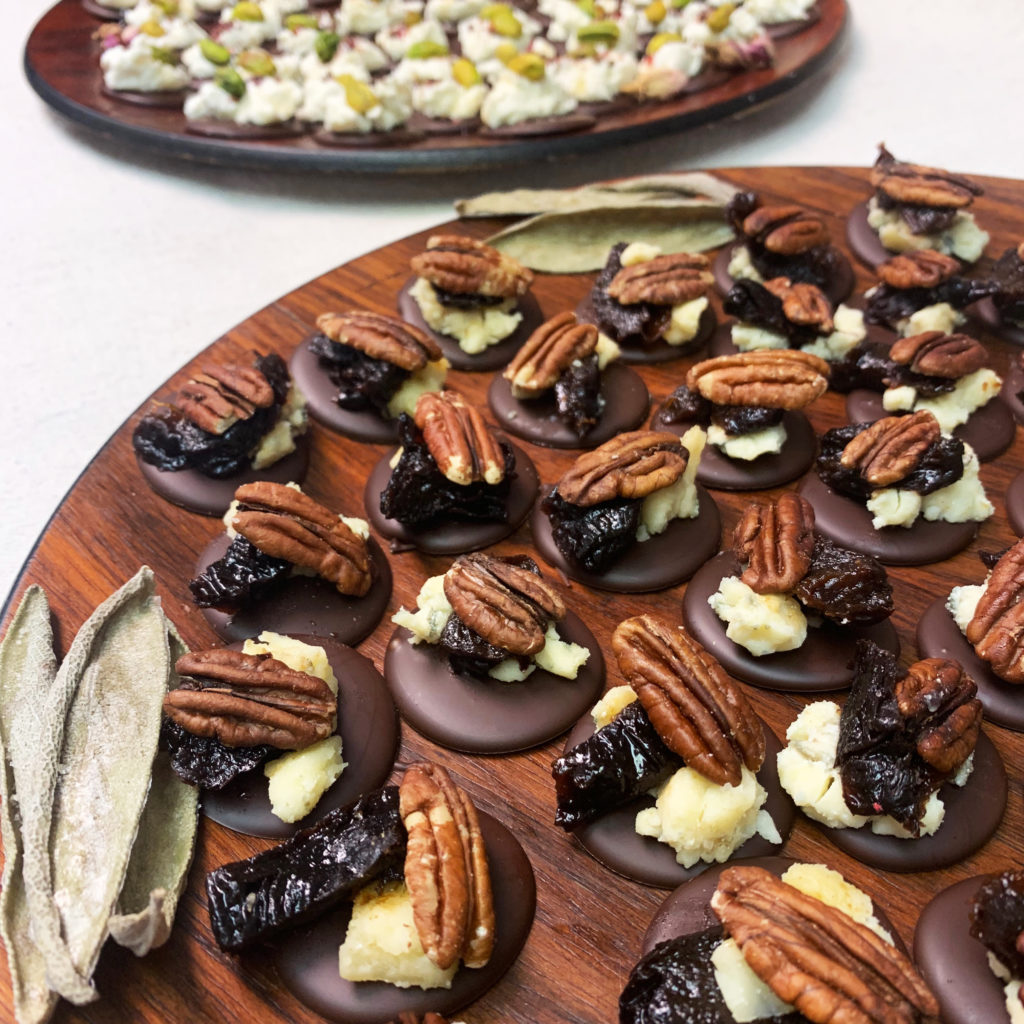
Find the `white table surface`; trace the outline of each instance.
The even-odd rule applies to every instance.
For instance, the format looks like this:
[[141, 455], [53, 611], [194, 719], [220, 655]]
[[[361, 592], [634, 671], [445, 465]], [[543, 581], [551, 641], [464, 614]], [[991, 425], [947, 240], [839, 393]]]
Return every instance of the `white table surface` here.
[[751, 116], [580, 159], [481, 173], [379, 177], [235, 171], [172, 162], [94, 137], [53, 115], [30, 89], [21, 72], [24, 41], [49, 0], [4, 5], [5, 32], [0, 47], [0, 105], [4, 121], [5, 156], [0, 164], [0, 278], [4, 283], [0, 320], [5, 384], [0, 416], [4, 543], [0, 547], [0, 598], [7, 594], [49, 516], [85, 465], [122, 421], [179, 366], [219, 335], [273, 299], [337, 264], [451, 216], [452, 199], [495, 188], [537, 185], [570, 186], [615, 175], [721, 166], [870, 164], [882, 139], [899, 157], [962, 171], [1024, 178], [1024, 132], [1019, 106], [1024, 87], [1024, 9], [1019, 0], [849, 0], [853, 24], [838, 60], [799, 90]]

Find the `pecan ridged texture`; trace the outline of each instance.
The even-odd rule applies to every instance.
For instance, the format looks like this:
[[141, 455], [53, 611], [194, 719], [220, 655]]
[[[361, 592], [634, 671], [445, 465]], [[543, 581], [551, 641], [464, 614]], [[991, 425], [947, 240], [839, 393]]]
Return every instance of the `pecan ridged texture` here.
[[646, 303], [669, 306], [689, 302], [705, 295], [713, 281], [708, 258], [701, 254], [676, 253], [663, 255], [622, 268], [607, 286], [607, 294], [623, 305]]
[[760, 867], [729, 867], [722, 872], [710, 905], [730, 936], [736, 941], [749, 967], [784, 1001], [792, 1004], [813, 1024], [938, 1024], [938, 1002], [909, 959], [895, 947], [841, 911], [797, 890]]
[[823, 219], [815, 213], [795, 205], [766, 205], [759, 207], [745, 217], [742, 223], [742, 230], [749, 237], [763, 245], [768, 251], [782, 255], [798, 255], [829, 243], [830, 237], [828, 229]]
[[340, 313], [328, 312], [319, 315], [316, 322], [318, 329], [332, 341], [351, 347], [374, 359], [389, 363], [412, 373], [423, 369], [427, 364], [440, 358], [443, 352], [435, 340], [418, 328], [394, 317], [357, 310], [351, 310]]
[[413, 272], [446, 291], [465, 295], [472, 294], [500, 298], [517, 298], [524, 295], [532, 283], [533, 273], [510, 257], [483, 243], [467, 237], [455, 235], [437, 235], [428, 239], [426, 251], [411, 258]]
[[828, 363], [816, 356], [798, 350], [760, 350], [710, 358], [695, 364], [687, 373], [685, 385], [714, 404], [794, 410], [804, 408], [827, 390], [829, 370]]
[[927, 376], [953, 380], [957, 380], [985, 367], [989, 356], [984, 345], [975, 338], [961, 333], [949, 334], [939, 331], [928, 331], [898, 339], [890, 348], [889, 356], [895, 363], [908, 366], [911, 371]]
[[1024, 580], [1024, 540], [1020, 540], [1004, 553], [991, 572], [966, 632], [967, 639], [973, 645], [978, 656], [990, 664], [999, 677], [1010, 683], [1024, 683]]
[[739, 561], [748, 563], [740, 580], [759, 594], [789, 593], [800, 583], [810, 567], [815, 544], [813, 506], [796, 492], [786, 492], [774, 503], [754, 503], [747, 506], [733, 533], [733, 549]]
[[563, 312], [547, 321], [534, 331], [503, 371], [503, 377], [510, 382], [513, 395], [520, 397], [537, 395], [549, 390], [575, 361], [584, 359], [593, 353], [597, 347], [599, 332], [595, 325], [579, 323], [573, 312]]
[[324, 680], [305, 672], [294, 670], [267, 654], [252, 655], [228, 649], [212, 649], [185, 654], [176, 661], [175, 671], [186, 679], [184, 685], [169, 691], [164, 700], [164, 713], [189, 732], [203, 737], [214, 737], [227, 747], [270, 745], [283, 750], [301, 749], [330, 735], [333, 731], [337, 705], [334, 693]]
[[233, 529], [265, 554], [286, 560], [298, 567], [311, 570], [334, 585], [340, 593], [351, 596], [364, 596], [372, 585], [372, 565], [367, 541], [356, 533], [334, 513], [296, 488], [265, 481], [240, 486], [235, 493], [238, 509], [231, 522]]
[[831, 333], [834, 328], [831, 303], [822, 290], [816, 285], [803, 282], [793, 282], [787, 277], [777, 277], [764, 282], [764, 287], [782, 302], [784, 316], [789, 322], [799, 326], [815, 327], [823, 334]]
[[438, 392], [428, 392], [419, 397], [414, 413], [414, 421], [423, 433], [425, 443], [442, 474], [453, 483], [464, 486], [481, 481], [491, 485], [499, 484], [505, 477], [505, 460], [500, 444], [476, 407], [469, 405], [461, 395], [451, 389]]
[[532, 656], [543, 648], [549, 623], [561, 621], [566, 615], [565, 604], [557, 590], [541, 576], [520, 565], [484, 554], [469, 554], [456, 559], [444, 577], [444, 593], [455, 612], [463, 622], [486, 641], [517, 656]]
[[424, 950], [429, 959], [444, 971], [461, 958], [465, 966], [473, 968], [485, 966], [493, 950], [495, 927], [493, 899], [488, 861], [477, 812], [471, 800], [453, 781], [442, 766], [420, 761], [409, 766], [399, 786], [400, 813], [409, 837], [404, 872], [413, 910], [414, 922]]
[[615, 499], [641, 498], [675, 483], [685, 471], [689, 454], [678, 436], [669, 432], [641, 431], [623, 433], [589, 452], [582, 454], [558, 482], [557, 493], [565, 501], [575, 505], [587, 507]]
[[255, 366], [211, 365], [198, 372], [180, 389], [176, 404], [184, 416], [197, 426], [211, 434], [221, 435], [237, 422], [249, 419], [257, 409], [270, 407], [274, 401], [273, 389], [265, 376]]
[[883, 417], [855, 436], [844, 448], [839, 461], [844, 468], [857, 470], [868, 483], [879, 488], [887, 487], [906, 477], [918, 464], [924, 453], [942, 436], [939, 424], [932, 413], [922, 410], [905, 416]]
[[765, 749], [763, 726], [738, 685], [727, 675], [711, 654], [679, 627], [670, 627], [650, 616], [638, 616], [618, 624], [611, 642], [623, 677], [636, 692], [658, 734], [667, 747], [684, 759], [688, 766], [718, 784], [739, 785], [744, 767], [756, 772], [764, 761]]
[[947, 281], [960, 271], [961, 265], [959, 261], [951, 256], [932, 249], [907, 252], [895, 255], [877, 266], [876, 273], [882, 282], [896, 289], [923, 288], [933, 288]]
[[871, 171], [871, 184], [891, 199], [901, 203], [952, 209], [960, 209], [970, 205], [975, 197], [982, 194], [982, 189], [967, 178], [942, 169], [898, 161], [884, 150]]

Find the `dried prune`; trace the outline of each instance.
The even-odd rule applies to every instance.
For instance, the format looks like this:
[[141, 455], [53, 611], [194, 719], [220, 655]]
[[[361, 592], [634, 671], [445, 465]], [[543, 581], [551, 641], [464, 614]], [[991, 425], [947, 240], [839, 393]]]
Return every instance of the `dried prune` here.
[[992, 269], [990, 280], [996, 287], [993, 296], [993, 301], [1003, 320], [1024, 324], [1024, 261], [1020, 258], [1018, 247], [1010, 247], [1002, 255]]
[[892, 589], [884, 567], [873, 557], [840, 547], [821, 535], [816, 535], [810, 567], [795, 589], [794, 596], [805, 606], [842, 625], [850, 624], [865, 625], [877, 622], [891, 615], [893, 611]]
[[310, 340], [309, 349], [318, 356], [320, 365], [340, 391], [335, 399], [339, 406], [350, 411], [362, 411], [371, 410], [386, 418], [390, 399], [409, 376], [410, 372], [384, 360], [375, 359], [352, 347], [334, 341], [319, 332]]
[[622, 268], [621, 255], [629, 243], [621, 242], [611, 248], [605, 267], [594, 282], [590, 297], [598, 328], [621, 345], [643, 347], [651, 345], [660, 338], [670, 321], [671, 307], [644, 303], [625, 305], [621, 304], [607, 293], [607, 287]]
[[433, 284], [433, 288], [438, 301], [444, 306], [456, 309], [467, 310], [494, 307], [506, 301], [504, 296], [492, 296], [475, 293], [462, 293], [452, 292]]
[[399, 810], [398, 787], [388, 786], [361, 797], [350, 805], [332, 811], [317, 824], [299, 832], [281, 844], [251, 858], [219, 867], [208, 874], [206, 883], [212, 932], [222, 951], [238, 952], [266, 940], [275, 934], [328, 911], [404, 857], [407, 841]]
[[730, 436], [739, 436], [770, 428], [781, 423], [784, 416], [784, 410], [752, 406], [712, 406], [711, 422], [720, 427]]
[[454, 673], [482, 676], [486, 676], [489, 670], [510, 656], [509, 652], [487, 641], [465, 623], [456, 612], [451, 613], [439, 640], [439, 645], [448, 655], [450, 664]]
[[642, 499], [616, 499], [587, 507], [578, 506], [565, 501], [555, 491], [543, 500], [541, 509], [550, 519], [554, 543], [566, 559], [577, 563], [590, 572], [602, 572], [636, 541], [636, 533], [640, 523]]
[[818, 326], [797, 324], [787, 319], [783, 311], [783, 302], [760, 283], [751, 279], [740, 279], [735, 282], [723, 302], [724, 311], [741, 322], [775, 332], [786, 337], [791, 347], [799, 348], [814, 341], [820, 333]]
[[597, 356], [593, 354], [583, 359], [576, 361], [559, 377], [554, 386], [556, 408], [559, 417], [575, 435], [582, 438], [596, 424], [604, 405], [600, 392], [601, 379]]
[[1014, 978], [1024, 977], [1024, 912], [1024, 870], [1008, 870], [982, 884], [971, 907], [970, 920], [970, 931], [1010, 972]]
[[711, 422], [712, 404], [697, 392], [683, 385], [675, 389], [662, 405], [659, 411], [659, 418], [667, 423], [694, 423], [706, 427]]
[[931, 288], [918, 287], [899, 289], [884, 283], [877, 285], [869, 295], [865, 307], [865, 321], [870, 324], [878, 324], [896, 330], [900, 322], [908, 318], [920, 309], [939, 303], [947, 303], [955, 309], [961, 309], [995, 292], [998, 287], [990, 281], [955, 276]]
[[403, 413], [399, 418], [398, 426], [402, 454], [380, 498], [380, 510], [383, 515], [409, 526], [420, 527], [440, 520], [457, 519], [475, 521], [503, 521], [506, 517], [507, 501], [512, 480], [515, 476], [515, 456], [511, 447], [502, 440], [501, 445], [505, 461], [505, 477], [500, 483], [491, 485], [481, 481], [466, 485], [451, 483], [440, 471], [412, 418]]
[[847, 393], [857, 387], [880, 392], [886, 388], [886, 379], [892, 364], [889, 358], [889, 344], [865, 340], [846, 353], [843, 358], [830, 363], [831, 372], [829, 385], [830, 389], [840, 393]]
[[552, 767], [557, 799], [555, 823], [567, 830], [620, 806], [663, 782], [683, 764], [682, 759], [668, 749], [660, 739], [641, 703], [635, 700], [625, 708], [607, 725], [557, 759]]
[[951, 207], [940, 207], [923, 204], [914, 204], [902, 202], [893, 198], [879, 188], [875, 194], [877, 205], [882, 209], [896, 211], [905, 222], [912, 233], [921, 235], [938, 234], [947, 231], [953, 224], [957, 210]]
[[162, 737], [163, 743], [169, 751], [173, 770], [184, 782], [206, 789], [217, 790], [222, 788], [239, 775], [257, 767], [279, 752], [269, 745], [229, 748], [214, 737], [199, 736], [189, 732], [173, 721], [164, 719]]
[[290, 574], [292, 565], [288, 561], [265, 554], [243, 537], [235, 536], [223, 557], [207, 566], [205, 570], [189, 582], [189, 588], [197, 606], [229, 610], [236, 609], [253, 600], [257, 600]]

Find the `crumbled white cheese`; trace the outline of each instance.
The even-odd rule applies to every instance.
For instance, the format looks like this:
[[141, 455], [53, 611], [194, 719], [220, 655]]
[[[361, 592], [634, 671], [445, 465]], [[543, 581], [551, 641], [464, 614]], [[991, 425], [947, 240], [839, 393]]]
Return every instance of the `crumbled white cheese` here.
[[626, 707], [638, 698], [631, 686], [624, 684], [610, 688], [592, 709], [591, 713], [595, 726], [595, 730], [599, 730], [608, 724]]
[[425, 43], [433, 43], [447, 48], [448, 43], [446, 34], [439, 22], [431, 19], [425, 19], [410, 26], [402, 24], [388, 26], [376, 33], [374, 41], [388, 56], [392, 61], [397, 62], [404, 58], [413, 45]]
[[522, 320], [522, 314], [515, 311], [515, 299], [508, 299], [497, 305], [473, 310], [450, 309], [440, 302], [432, 285], [424, 278], [419, 278], [408, 292], [416, 302], [426, 322], [434, 331], [456, 339], [460, 348], [468, 354], [478, 354], [512, 334]]
[[689, 452], [687, 465], [683, 473], [675, 483], [655, 491], [643, 499], [639, 525], [636, 536], [638, 542], [644, 542], [664, 531], [674, 518], [695, 518], [699, 511], [699, 495], [696, 488], [696, 477], [707, 435], [698, 425], [689, 429], [681, 440], [682, 446]]
[[517, 124], [530, 119], [558, 116], [569, 113], [577, 107], [577, 101], [550, 76], [535, 81], [508, 69], [501, 71], [481, 107], [480, 116], [484, 124], [491, 128]]
[[402, 607], [392, 616], [392, 622], [407, 629], [413, 634], [409, 642], [414, 645], [423, 642], [434, 644], [438, 643], [445, 626], [453, 610], [444, 593], [444, 574], [427, 578], [422, 586], [417, 597], [417, 610], [413, 613]]
[[874, 197], [869, 201], [867, 218], [869, 226], [876, 231], [883, 246], [893, 252], [903, 252], [926, 249], [933, 249], [956, 257], [970, 263], [978, 260], [989, 240], [989, 234], [978, 227], [973, 214], [963, 210], [957, 211], [950, 227], [943, 232], [928, 234], [914, 234], [896, 211], [881, 208]]
[[389, 417], [397, 419], [403, 412], [412, 415], [419, 397], [424, 393], [440, 391], [443, 387], [449, 367], [448, 360], [443, 357], [431, 362], [424, 367], [409, 376], [389, 400], [387, 409]]
[[628, 244], [622, 251], [619, 258], [621, 267], [625, 268], [649, 262], [662, 254], [661, 248], [657, 245], [641, 241]]
[[342, 738], [337, 735], [332, 735], [305, 748], [287, 753], [266, 763], [264, 767], [272, 813], [284, 822], [293, 823], [300, 820], [312, 811], [323, 795], [340, 776], [347, 766], [342, 757]]
[[753, 264], [748, 246], [740, 245], [733, 249], [727, 269], [728, 274], [734, 280], [747, 279], [764, 284], [764, 278]]
[[552, 66], [551, 74], [561, 87], [579, 102], [606, 102], [615, 98], [621, 91], [623, 87], [635, 78], [638, 70], [638, 61], [633, 53], [610, 51], [598, 57], [576, 58], [567, 55], [556, 60]]
[[253, 469], [260, 470], [272, 465], [295, 450], [295, 438], [305, 433], [308, 428], [308, 415], [305, 398], [301, 391], [292, 383], [275, 425], [263, 438], [252, 460]]
[[558, 633], [555, 623], [550, 623], [547, 627], [544, 646], [534, 657], [536, 664], [542, 669], [558, 676], [569, 679], [577, 678], [579, 670], [589, 660], [590, 652], [588, 648], [562, 639]]
[[707, 433], [708, 443], [713, 445], [730, 458], [743, 461], [752, 461], [766, 454], [777, 454], [782, 451], [787, 437], [787, 433], [784, 424], [780, 423], [775, 425], [740, 435], [730, 435], [721, 427], [716, 424], [710, 424]]
[[701, 296], [687, 302], [672, 306], [669, 323], [662, 335], [662, 340], [671, 345], [682, 345], [696, 337], [702, 317], [709, 304], [707, 296]]
[[965, 585], [953, 587], [945, 604], [946, 609], [954, 620], [961, 632], [966, 635], [967, 628], [975, 613], [977, 605], [985, 591], [986, 583], [975, 585]]
[[887, 389], [883, 394], [883, 408], [890, 412], [928, 410], [935, 416], [943, 432], [950, 433], [958, 426], [966, 423], [971, 414], [998, 396], [1002, 383], [1001, 379], [992, 369], [982, 368], [959, 379], [953, 390], [931, 397], [921, 397], [913, 387], [907, 385]]
[[944, 333], [953, 333], [957, 327], [965, 322], [965, 316], [948, 303], [943, 302], [923, 307], [915, 312], [908, 318], [904, 318], [897, 323], [898, 332], [904, 337], [908, 337], [930, 331], [940, 331]]
[[1021, 1002], [1021, 979], [1014, 979], [1009, 969], [989, 950], [987, 956], [988, 965], [993, 974], [1004, 983], [1004, 989], [1005, 1005], [1009, 1016], [1010, 1024], [1024, 1024], [1024, 1006]]
[[743, 647], [756, 657], [797, 649], [804, 643], [807, 633], [807, 620], [797, 599], [785, 594], [759, 594], [734, 575], [722, 579], [718, 590], [708, 598], [708, 603], [717, 616], [727, 624], [726, 634], [729, 639]]
[[819, 337], [809, 344], [802, 347], [802, 351], [818, 356], [829, 361], [837, 361], [842, 359], [854, 348], [867, 337], [867, 332], [863, 311], [840, 305], [833, 314], [834, 329], [831, 334]]
[[294, 670], [310, 674], [325, 681], [334, 693], [338, 693], [338, 682], [323, 647], [309, 644], [291, 637], [270, 631], [263, 631], [257, 639], [247, 639], [243, 646], [243, 653], [252, 655], [267, 654]]
[[108, 89], [150, 92], [172, 91], [184, 88], [190, 82], [189, 73], [185, 67], [177, 64], [169, 64], [156, 58], [148, 45], [134, 45], [141, 37], [136, 37], [132, 45], [113, 47], [104, 51], [100, 60], [105, 85]]
[[883, 927], [875, 914], [872, 900], [864, 891], [844, 879], [840, 873], [822, 864], [795, 862], [782, 874], [781, 880], [799, 891], [843, 912], [859, 923], [869, 928], [890, 945], [894, 944], [892, 934]]
[[603, 371], [610, 363], [620, 358], [621, 354], [621, 349], [617, 343], [602, 333], [599, 333], [594, 353], [597, 357], [599, 371]]
[[745, 0], [744, 9], [762, 24], [776, 24], [782, 22], [796, 20], [806, 20], [810, 9], [817, 0]]
[[743, 322], [737, 322], [731, 326], [731, 340], [738, 350], [742, 352], [753, 351], [765, 349], [787, 349], [789, 345], [789, 340], [784, 334]]
[[467, 121], [477, 116], [488, 91], [488, 87], [481, 83], [465, 86], [450, 77], [442, 80], [419, 83], [413, 86], [412, 93], [413, 107], [428, 117], [456, 121]]

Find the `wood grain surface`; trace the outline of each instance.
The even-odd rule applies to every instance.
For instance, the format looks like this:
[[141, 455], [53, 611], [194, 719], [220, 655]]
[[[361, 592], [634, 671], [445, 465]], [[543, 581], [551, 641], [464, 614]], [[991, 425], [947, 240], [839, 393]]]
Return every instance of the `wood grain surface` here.
[[[533, 932], [517, 964], [495, 989], [461, 1016], [471, 1024], [606, 1024], [617, 1019], [617, 996], [640, 950], [643, 932], [666, 893], [615, 877], [590, 858], [574, 841], [552, 825], [555, 801], [549, 770], [562, 740], [524, 754], [490, 758], [444, 752], [403, 725], [399, 763], [427, 756], [448, 766], [481, 806], [513, 829], [530, 856], [538, 881], [538, 908]], [[154, 568], [166, 610], [192, 647], [211, 646], [216, 640], [187, 596], [186, 579], [219, 523], [176, 509], [149, 492], [137, 470], [129, 439], [144, 402], [93, 460], [56, 512], [11, 595], [5, 618], [28, 583], [42, 584], [53, 602], [62, 652], [87, 613], [146, 562]], [[55, 1019], [62, 1022], [218, 1022], [250, 1020], [311, 1023], [319, 1019], [281, 988], [264, 954], [233, 958], [217, 951], [205, 912], [204, 876], [212, 867], [268, 847], [268, 841], [238, 836], [204, 819], [191, 879], [173, 936], [167, 945], [141, 961], [117, 947], [104, 950], [97, 977], [102, 1001], [80, 1010], [62, 1004]], [[317, 313], [350, 305], [391, 313], [410, 261], [430, 232], [423, 232], [337, 268], [274, 302], [217, 340], [199, 358], [240, 359], [253, 348], [288, 355], [307, 337]], [[1024, 814], [1021, 793], [1024, 735], [986, 725], [1011, 774], [1009, 804], [998, 834], [969, 861], [929, 874], [891, 875], [863, 867], [830, 844], [818, 829], [800, 818], [784, 853], [827, 863], [864, 887], [884, 908], [909, 946], [918, 912], [937, 890], [969, 876], [1022, 863]], [[1003, 499], [1009, 482], [1024, 465], [1020, 437], [1007, 455], [982, 467], [981, 477], [998, 510], [967, 551], [943, 563], [919, 569], [891, 569], [904, 664], [915, 659], [914, 627], [926, 606], [956, 583], [981, 581], [980, 549], [1001, 550], [1015, 540], [1005, 516]], [[796, 201], [828, 214], [834, 241], [844, 246], [843, 214], [867, 194], [866, 171], [848, 168], [721, 171], [730, 182], [756, 189], [771, 201]], [[386, 449], [349, 441], [313, 424], [313, 458], [305, 489], [328, 505], [350, 515], [361, 515], [362, 480]], [[609, 686], [619, 682], [608, 640], [617, 622], [630, 615], [649, 611], [678, 623], [683, 585], [655, 595], [615, 596], [572, 585], [570, 606], [593, 628], [609, 664]], [[988, 252], [996, 255], [1024, 235], [1024, 182], [979, 178], [987, 193], [974, 204], [979, 220], [993, 235]], [[412, 603], [424, 577], [444, 571], [448, 560], [406, 553], [389, 556], [396, 581], [389, 612]], [[534, 290], [547, 317], [571, 306], [588, 289], [590, 277], [539, 276]], [[757, 710], [780, 736], [809, 698], [745, 688]], [[669, 394], [692, 359], [640, 370], [656, 401]], [[571, 462], [574, 455], [522, 443], [538, 466], [543, 481], [552, 482]], [[809, 413], [819, 431], [845, 422], [843, 397], [829, 393]], [[379, 666], [393, 628], [387, 618], [359, 648]], [[749, 496], [716, 492], [726, 531], [730, 531]], [[483, 403], [489, 376], [453, 373], [452, 383]], [[531, 550], [529, 526], [495, 548], [500, 554]], [[1018, 351], [982, 334], [991, 343], [995, 367], [1003, 372]], [[497, 222], [467, 221], [453, 226], [480, 238], [496, 228]], [[9, 979], [0, 980], [0, 1019], [11, 1019]], [[198, 359], [170, 380], [160, 394], [182, 383]], [[873, 281], [857, 266], [860, 289]]]
[[508, 164], [524, 159], [551, 158], [649, 138], [748, 112], [801, 84], [839, 53], [849, 18], [846, 0], [819, 0], [820, 17], [802, 31], [778, 40], [775, 64], [770, 68], [740, 73], [711, 88], [665, 102], [647, 103], [600, 115], [596, 125], [582, 131], [526, 138], [506, 137], [490, 138], [479, 134], [425, 137], [394, 146], [383, 133], [377, 146], [325, 147], [309, 136], [271, 140], [223, 140], [192, 135], [185, 131], [186, 118], [180, 109], [138, 105], [106, 95], [99, 66], [100, 46], [90, 37], [101, 22], [83, 9], [79, 0], [61, 0], [37, 24], [26, 43], [24, 62], [26, 74], [35, 91], [58, 112], [95, 131], [173, 156], [235, 166], [329, 169], [401, 170], [469, 168]]

